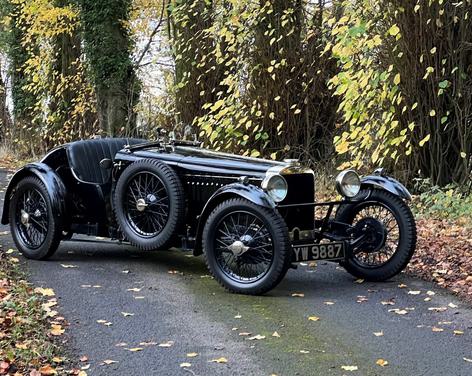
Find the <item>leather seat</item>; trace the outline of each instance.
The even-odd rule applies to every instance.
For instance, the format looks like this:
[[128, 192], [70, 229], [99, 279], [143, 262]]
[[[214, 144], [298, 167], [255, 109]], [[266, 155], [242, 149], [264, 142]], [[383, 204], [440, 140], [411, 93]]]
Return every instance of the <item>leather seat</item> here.
[[101, 139], [82, 140], [70, 143], [67, 149], [67, 154], [70, 167], [74, 175], [82, 182], [101, 185], [110, 181], [111, 169], [105, 169], [100, 166], [100, 161], [107, 158], [108, 159], [114, 160], [116, 154], [119, 150], [123, 149], [125, 145], [133, 145], [143, 143], [148, 141], [142, 139], [122, 138], [105, 138]]

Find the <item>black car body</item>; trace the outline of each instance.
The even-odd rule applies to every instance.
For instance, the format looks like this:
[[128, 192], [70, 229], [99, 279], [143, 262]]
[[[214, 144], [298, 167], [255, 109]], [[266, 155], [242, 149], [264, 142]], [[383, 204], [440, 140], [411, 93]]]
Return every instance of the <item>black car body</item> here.
[[[136, 139], [114, 139], [79, 140], [53, 149], [39, 162], [26, 165], [13, 176], [6, 193], [2, 219], [3, 224], [10, 223], [15, 241], [24, 254], [33, 258], [45, 258], [51, 255], [61, 240], [69, 239], [74, 234], [84, 234], [131, 241], [136, 246], [148, 249], [176, 247], [194, 251], [196, 256], [213, 247], [204, 239], [205, 227], [215, 210], [231, 213], [225, 206], [231, 206], [230, 199], [238, 206], [238, 217], [225, 219], [233, 222], [245, 216], [247, 232], [255, 235], [254, 239], [243, 231], [243, 224], [229, 225], [235, 234], [228, 235], [223, 228], [220, 243], [228, 241], [228, 236], [236, 236], [225, 250], [235, 259], [235, 269], [246, 261], [248, 270], [256, 267], [258, 256], [249, 261], [249, 253], [256, 253], [257, 247], [251, 248], [250, 244], [263, 232], [265, 241], [271, 243], [272, 261], [264, 260], [270, 269], [276, 264], [278, 243], [283, 244], [284, 251], [281, 271], [266, 284], [251, 282], [248, 277], [238, 279], [226, 270], [227, 266], [209, 265], [213, 274], [222, 273], [218, 281], [232, 291], [247, 293], [262, 293], [275, 286], [293, 262], [321, 259], [336, 261], [348, 265], [361, 245], [371, 254], [387, 244], [387, 225], [372, 215], [362, 218], [360, 225], [346, 213], [365, 209], [362, 204], [369, 203], [389, 207], [385, 200], [394, 202], [389, 209], [398, 224], [399, 238], [397, 242], [400, 249], [402, 236], [411, 238], [404, 254], [392, 270], [384, 271], [386, 265], [391, 267], [399, 253], [395, 252], [386, 262], [376, 267], [365, 265], [347, 269], [354, 275], [378, 280], [391, 277], [405, 266], [414, 250], [415, 236], [414, 222], [408, 208], [403, 202], [411, 197], [405, 187], [395, 180], [386, 176], [381, 170], [356, 182], [354, 174], [349, 175], [358, 189], [355, 195], [336, 202], [314, 203], [315, 183], [313, 170], [302, 166], [295, 160], [280, 162], [212, 151], [201, 147], [199, 143], [173, 140], [152, 142]], [[274, 175], [278, 178], [276, 189], [285, 194], [282, 200], [274, 200], [266, 186]], [[326, 206], [326, 216], [315, 219], [315, 207]], [[31, 240], [36, 229], [40, 234], [36, 236], [44, 242], [38, 245]], [[160, 242], [152, 241], [167, 230], [171, 232]], [[376, 269], [374, 274], [364, 275], [361, 270]], [[207, 238], [212, 232], [216, 223], [208, 225]], [[30, 180], [23, 189], [20, 184], [26, 177]], [[51, 232], [61, 232], [61, 238], [56, 234], [49, 238]], [[168, 195], [160, 199], [159, 190]], [[401, 229], [405, 220], [409, 228]], [[284, 232], [280, 240], [276, 232]], [[402, 209], [395, 214], [395, 207]], [[273, 221], [265, 223], [267, 217]]]

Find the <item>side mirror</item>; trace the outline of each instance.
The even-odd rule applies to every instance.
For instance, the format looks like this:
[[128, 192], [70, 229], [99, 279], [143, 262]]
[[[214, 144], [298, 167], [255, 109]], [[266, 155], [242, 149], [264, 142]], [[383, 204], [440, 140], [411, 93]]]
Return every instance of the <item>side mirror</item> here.
[[107, 158], [103, 158], [99, 163], [101, 168], [106, 169], [111, 169], [113, 167], [113, 163], [111, 159]]

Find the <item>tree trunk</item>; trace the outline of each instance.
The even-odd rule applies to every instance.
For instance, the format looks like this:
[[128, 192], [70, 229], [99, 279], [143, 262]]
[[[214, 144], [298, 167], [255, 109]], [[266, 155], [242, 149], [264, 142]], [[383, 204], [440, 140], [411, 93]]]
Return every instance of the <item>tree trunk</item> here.
[[134, 135], [136, 131], [135, 126], [136, 118], [134, 112], [134, 108], [139, 96], [139, 83], [130, 57], [132, 46], [125, 23], [129, 20], [129, 15], [131, 0], [109, 0], [105, 1], [85, 0], [80, 0], [84, 32], [85, 49], [93, 79], [97, 97], [98, 117], [101, 129], [104, 135], [112, 136], [123, 135]]
[[2, 76], [0, 74], [0, 133], [0, 141], [4, 140], [12, 130], [12, 120], [8, 109], [7, 102], [7, 94], [5, 82]]

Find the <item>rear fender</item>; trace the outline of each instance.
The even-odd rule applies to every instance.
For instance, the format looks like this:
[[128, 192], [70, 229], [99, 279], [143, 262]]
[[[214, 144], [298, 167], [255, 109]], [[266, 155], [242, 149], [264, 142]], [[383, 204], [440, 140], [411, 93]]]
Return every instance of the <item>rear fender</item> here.
[[16, 187], [20, 180], [28, 176], [34, 176], [40, 179], [45, 186], [51, 199], [53, 215], [61, 222], [65, 221], [66, 211], [66, 189], [62, 180], [56, 172], [50, 167], [44, 163], [38, 162], [28, 164], [16, 172], [13, 176], [6, 190], [1, 223], [5, 225], [9, 223], [9, 208], [11, 198], [15, 192]]
[[361, 181], [361, 189], [366, 188], [377, 188], [385, 190], [405, 200], [411, 200], [411, 195], [405, 186], [395, 179], [387, 176], [375, 175], [370, 175], [362, 178]]
[[198, 255], [202, 254], [202, 243], [201, 245], [203, 229], [206, 223], [206, 221], [211, 212], [222, 202], [232, 198], [238, 197], [246, 199], [257, 205], [258, 205], [268, 208], [275, 209], [276, 205], [274, 201], [260, 188], [254, 185], [239, 183], [234, 183], [222, 187], [213, 194], [207, 202], [198, 218], [198, 222], [195, 243], [194, 255]]

